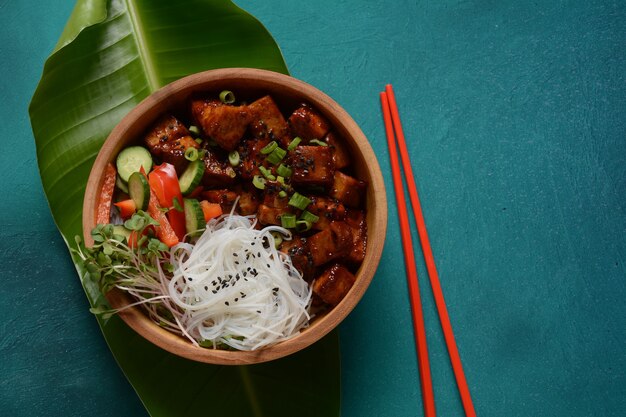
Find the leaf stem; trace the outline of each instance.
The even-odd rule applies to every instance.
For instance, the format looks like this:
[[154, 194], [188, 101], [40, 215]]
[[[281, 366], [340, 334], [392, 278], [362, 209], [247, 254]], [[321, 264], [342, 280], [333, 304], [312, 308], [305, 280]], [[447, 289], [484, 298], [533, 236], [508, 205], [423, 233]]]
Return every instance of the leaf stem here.
[[138, 53], [141, 61], [145, 69], [148, 86], [151, 92], [156, 91], [160, 86], [158, 79], [156, 68], [152, 59], [149, 54], [149, 50], [148, 43], [145, 37], [143, 24], [139, 13], [133, 0], [125, 0], [127, 11], [136, 41]]

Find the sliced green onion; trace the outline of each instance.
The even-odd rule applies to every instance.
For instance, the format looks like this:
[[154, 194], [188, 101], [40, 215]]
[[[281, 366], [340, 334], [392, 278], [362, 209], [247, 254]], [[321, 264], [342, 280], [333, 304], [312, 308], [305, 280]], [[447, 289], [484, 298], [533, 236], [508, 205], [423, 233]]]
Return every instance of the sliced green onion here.
[[208, 150], [202, 149], [201, 149], [198, 154], [198, 158], [200, 159], [204, 159], [206, 155], [207, 151]]
[[278, 147], [278, 145], [276, 141], [272, 141], [269, 143], [260, 150], [261, 154], [265, 154], [263, 155], [269, 154], [273, 151]]
[[292, 170], [291, 168], [283, 164], [280, 164], [277, 169], [277, 174], [283, 177], [289, 177], [291, 176], [293, 171]]
[[296, 231], [301, 232], [307, 231], [311, 229], [312, 225], [313, 224], [309, 221], [303, 220], [298, 220], [295, 225]]
[[261, 190], [265, 189], [265, 185], [266, 181], [265, 178], [262, 177], [258, 175], [255, 175], [253, 178], [252, 183], [254, 187]]
[[286, 191], [282, 190], [278, 193], [279, 197], [283, 198], [287, 197], [287, 195]]
[[300, 137], [295, 137], [290, 143], [287, 148], [290, 151], [294, 150], [302, 140]]
[[276, 177], [276, 181], [282, 185], [285, 185], [285, 182], [284, 177], [283, 177], [279, 175], [279, 176]]
[[275, 181], [276, 179], [276, 178], [271, 172], [271, 171], [263, 166], [259, 166], [259, 170], [265, 178], [271, 181]]
[[228, 158], [230, 165], [234, 167], [239, 165], [240, 161], [240, 156], [238, 152], [239, 151], [233, 150], [235, 151], [231, 151], [228, 155]]
[[226, 104], [233, 104], [235, 101], [235, 96], [233, 92], [229, 90], [223, 90], [219, 95], [219, 97], [220, 101]]
[[319, 219], [320, 218], [316, 215], [306, 210], [301, 214], [300, 219], [301, 220], [303, 220], [308, 221], [314, 223], [318, 221]]
[[202, 145], [203, 141], [201, 138], [197, 138], [195, 139], [196, 143], [199, 143], [197, 144]]
[[275, 244], [275, 248], [278, 248], [283, 241], [283, 237], [281, 233], [274, 231], [271, 232], [271, 233], [274, 239]]
[[324, 142], [317, 139], [313, 139], [309, 141], [309, 144], [313, 144], [315, 145], [327, 147], [328, 145], [328, 144]]
[[185, 150], [184, 157], [188, 160], [193, 162], [194, 161], [198, 159], [199, 154], [197, 149], [193, 147], [190, 147]]
[[291, 197], [288, 203], [289, 205], [299, 209], [303, 210], [311, 203], [310, 199], [302, 195], [297, 192], [295, 192]]
[[268, 156], [267, 158], [266, 158], [268, 162], [272, 163], [274, 165], [279, 164], [287, 154], [287, 151], [279, 147], [276, 147]]
[[281, 226], [285, 228], [292, 228], [296, 227], [296, 218], [295, 214], [284, 214], [280, 216], [281, 224]]
[[191, 125], [188, 130], [192, 135], [192, 136], [196, 137], [200, 136], [200, 131], [198, 127], [194, 125]]

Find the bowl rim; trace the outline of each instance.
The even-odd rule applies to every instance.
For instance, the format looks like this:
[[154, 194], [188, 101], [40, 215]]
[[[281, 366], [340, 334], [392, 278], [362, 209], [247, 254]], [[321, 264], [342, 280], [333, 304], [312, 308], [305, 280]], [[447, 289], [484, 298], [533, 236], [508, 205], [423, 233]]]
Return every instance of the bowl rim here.
[[[267, 89], [271, 96], [271, 88], [280, 88], [301, 97], [329, 119], [333, 127], [342, 131], [342, 136], [356, 148], [367, 165], [365, 170], [368, 174], [367, 207], [377, 206], [378, 210], [367, 210], [368, 236], [365, 258], [356, 275], [357, 279], [342, 301], [326, 314], [314, 320], [310, 326], [291, 338], [268, 347], [253, 351], [234, 351], [204, 348], [195, 346], [186, 339], [160, 327], [149, 319], [140, 308], [133, 307], [118, 313], [122, 320], [148, 341], [175, 355], [205, 363], [235, 365], [260, 363], [284, 357], [303, 349], [319, 340], [339, 325], [356, 306], [366, 291], [376, 271], [382, 255], [387, 225], [387, 202], [383, 177], [375, 154], [367, 138], [353, 119], [340, 105], [322, 91], [305, 82], [287, 75], [267, 70], [247, 68], [224, 68], [205, 71], [187, 76], [164, 86], [151, 94], [134, 107], [113, 129], [101, 147], [91, 169], [83, 201], [83, 234], [86, 245], [94, 244], [89, 232], [95, 225], [95, 216], [97, 192], [101, 189], [104, 169], [107, 163], [112, 162], [121, 146], [129, 142], [128, 136], [139, 119], [163, 106], [163, 102], [170, 103], [169, 97], [188, 97], [194, 93], [219, 89], [215, 85], [228, 80], [247, 83], [258, 89]], [[113, 307], [130, 303], [130, 297], [120, 291], [114, 290], [105, 295]], [[376, 239], [370, 239], [372, 228], [376, 233]]]

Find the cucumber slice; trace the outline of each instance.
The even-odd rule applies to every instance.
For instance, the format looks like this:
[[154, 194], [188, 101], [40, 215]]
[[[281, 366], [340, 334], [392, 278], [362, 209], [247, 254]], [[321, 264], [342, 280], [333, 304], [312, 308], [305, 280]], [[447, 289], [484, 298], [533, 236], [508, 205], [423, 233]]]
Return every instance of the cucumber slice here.
[[179, 183], [182, 195], [186, 195], [192, 192], [200, 183], [204, 174], [205, 170], [204, 162], [200, 158], [190, 163], [179, 179]]
[[118, 156], [116, 162], [118, 173], [122, 180], [128, 182], [132, 173], [140, 171], [142, 165], [147, 174], [152, 168], [152, 158], [149, 151], [145, 148], [141, 146], [132, 146], [122, 150]]
[[147, 179], [144, 175], [139, 172], [135, 172], [130, 175], [128, 182], [128, 186], [129, 194], [131, 198], [135, 203], [137, 210], [147, 210], [150, 198], [150, 187]]
[[200, 234], [202, 230], [204, 230], [206, 226], [206, 223], [204, 219], [204, 215], [200, 204], [198, 200], [194, 199], [184, 199], [184, 208], [186, 228], [187, 233], [191, 236], [196, 236]]
[[128, 187], [126, 183], [126, 182], [123, 181], [119, 175], [117, 175], [116, 178], [116, 185], [118, 188], [118, 189], [127, 194], [129, 193]]

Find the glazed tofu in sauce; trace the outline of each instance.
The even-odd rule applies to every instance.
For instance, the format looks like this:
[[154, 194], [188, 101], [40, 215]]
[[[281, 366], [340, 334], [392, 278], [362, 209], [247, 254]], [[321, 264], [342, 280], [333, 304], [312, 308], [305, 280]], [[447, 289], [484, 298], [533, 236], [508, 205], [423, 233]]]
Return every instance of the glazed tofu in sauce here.
[[[312, 285], [316, 305], [331, 307], [341, 302], [355, 281], [355, 273], [363, 261], [367, 245], [367, 233], [364, 204], [366, 184], [354, 175], [349, 147], [327, 119], [312, 106], [303, 104], [291, 109], [281, 109], [271, 96], [267, 95], [246, 104], [226, 104], [210, 95], [192, 100], [189, 109], [181, 115], [164, 115], [151, 127], [143, 141], [157, 160], [172, 163], [180, 177], [190, 163], [184, 155], [188, 148], [195, 148], [203, 162], [205, 171], [201, 183], [193, 193], [196, 198], [221, 205], [223, 212], [228, 213], [233, 209], [241, 215], [255, 215], [260, 227], [268, 225], [284, 225], [287, 217], [297, 220], [297, 227], [291, 227], [292, 238], [283, 240], [278, 249], [290, 257], [294, 265]], [[304, 196], [304, 203], [292, 204], [295, 194]], [[189, 130], [192, 125], [198, 128], [195, 134]], [[236, 154], [236, 160], [228, 158]]]

